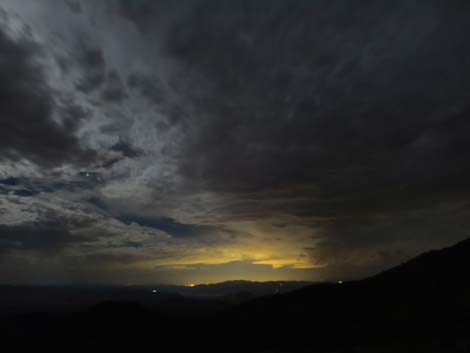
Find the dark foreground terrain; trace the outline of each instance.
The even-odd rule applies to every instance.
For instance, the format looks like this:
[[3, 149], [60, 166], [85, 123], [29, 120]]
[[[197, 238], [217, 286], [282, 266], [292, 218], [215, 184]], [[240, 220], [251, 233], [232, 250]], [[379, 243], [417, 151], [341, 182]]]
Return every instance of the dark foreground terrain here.
[[365, 280], [331, 284], [314, 284], [277, 282], [253, 285], [246, 282], [231, 282], [214, 287], [202, 287], [177, 290], [171, 287], [90, 288], [50, 288], [2, 287], [0, 295], [1, 315], [0, 333], [4, 347], [14, 347], [12, 351], [44, 347], [49, 351], [64, 351], [195, 352], [448, 352], [470, 352], [470, 239], [452, 247], [427, 253], [397, 267]]

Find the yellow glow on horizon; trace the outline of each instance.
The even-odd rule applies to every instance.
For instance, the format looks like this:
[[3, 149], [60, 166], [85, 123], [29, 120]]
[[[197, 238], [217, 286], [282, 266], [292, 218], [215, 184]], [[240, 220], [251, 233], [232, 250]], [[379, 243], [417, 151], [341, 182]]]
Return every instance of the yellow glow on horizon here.
[[163, 267], [179, 268], [184, 269], [193, 265], [217, 265], [239, 261], [249, 262], [259, 265], [267, 265], [275, 269], [283, 267], [288, 267], [298, 269], [309, 269], [318, 267], [304, 249], [312, 246], [311, 230], [299, 227], [281, 228], [265, 225], [260, 226], [257, 222], [238, 222], [230, 225], [233, 230], [235, 228], [239, 233], [251, 235], [239, 236], [233, 241], [227, 243], [214, 241], [215, 245], [211, 246], [195, 246], [186, 252], [178, 252], [165, 258], [151, 259], [140, 262], [140, 267], [148, 268]]
[[152, 257], [152, 253], [129, 264], [116, 262], [112, 267], [124, 269], [130, 267], [137, 271], [148, 273], [171, 273], [172, 278], [181, 278], [188, 287], [196, 283], [221, 282], [229, 280], [244, 280], [261, 281], [284, 280], [310, 280], [311, 269], [321, 267], [313, 261], [308, 249], [312, 248], [312, 231], [310, 227], [296, 226], [289, 226], [277, 227], [272, 225], [274, 221], [248, 221], [223, 224], [237, 236], [229, 237], [223, 233], [208, 234], [207, 236], [190, 239], [171, 238], [165, 245], [165, 256]]

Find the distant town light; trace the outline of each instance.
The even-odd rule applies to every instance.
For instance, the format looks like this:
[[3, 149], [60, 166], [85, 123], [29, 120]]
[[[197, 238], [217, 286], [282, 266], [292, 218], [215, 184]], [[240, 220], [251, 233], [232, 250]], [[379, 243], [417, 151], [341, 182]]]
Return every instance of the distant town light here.
[[336, 283], [340, 284], [343, 284], [343, 281], [341, 280]]

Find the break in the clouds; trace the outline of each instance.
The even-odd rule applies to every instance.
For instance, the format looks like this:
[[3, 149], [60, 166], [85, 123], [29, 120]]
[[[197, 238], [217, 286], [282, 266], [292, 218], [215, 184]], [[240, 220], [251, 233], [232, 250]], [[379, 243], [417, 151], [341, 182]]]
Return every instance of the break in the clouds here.
[[393, 2], [329, 0], [305, 1], [119, 1], [53, 0], [29, 1], [3, 0], [0, 5], [0, 253], [3, 277], [8, 282], [35, 282], [192, 283], [230, 279], [293, 279], [328, 280], [369, 275], [428, 248], [449, 244], [468, 235], [470, 176], [469, 160], [470, 32], [470, 5], [465, 1], [422, 0]]

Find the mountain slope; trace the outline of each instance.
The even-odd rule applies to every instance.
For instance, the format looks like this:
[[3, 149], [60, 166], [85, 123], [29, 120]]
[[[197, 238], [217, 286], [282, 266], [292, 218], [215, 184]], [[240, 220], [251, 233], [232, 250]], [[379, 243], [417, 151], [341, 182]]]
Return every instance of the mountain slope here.
[[[413, 352], [422, 350], [435, 352], [470, 351], [470, 339], [467, 333], [470, 329], [470, 238], [448, 248], [428, 252], [394, 268], [373, 277], [358, 281], [335, 284], [312, 285], [285, 295], [259, 299], [231, 310], [228, 321], [239, 327], [243, 327], [244, 334], [260, 343], [263, 349], [273, 349], [277, 347], [292, 350], [300, 350], [304, 348], [334, 351], [353, 351], [359, 347], [364, 351], [370, 348], [398, 345], [396, 350]], [[256, 333], [250, 336], [251, 331]]]
[[458, 243], [450, 247], [439, 250], [433, 250], [423, 254], [403, 264], [381, 273], [369, 279], [369, 281], [379, 282], [383, 284], [392, 284], [396, 285], [400, 284], [418, 287], [426, 287], [430, 285], [446, 284], [459, 287], [468, 285], [468, 279], [465, 275], [470, 268], [470, 238]]

